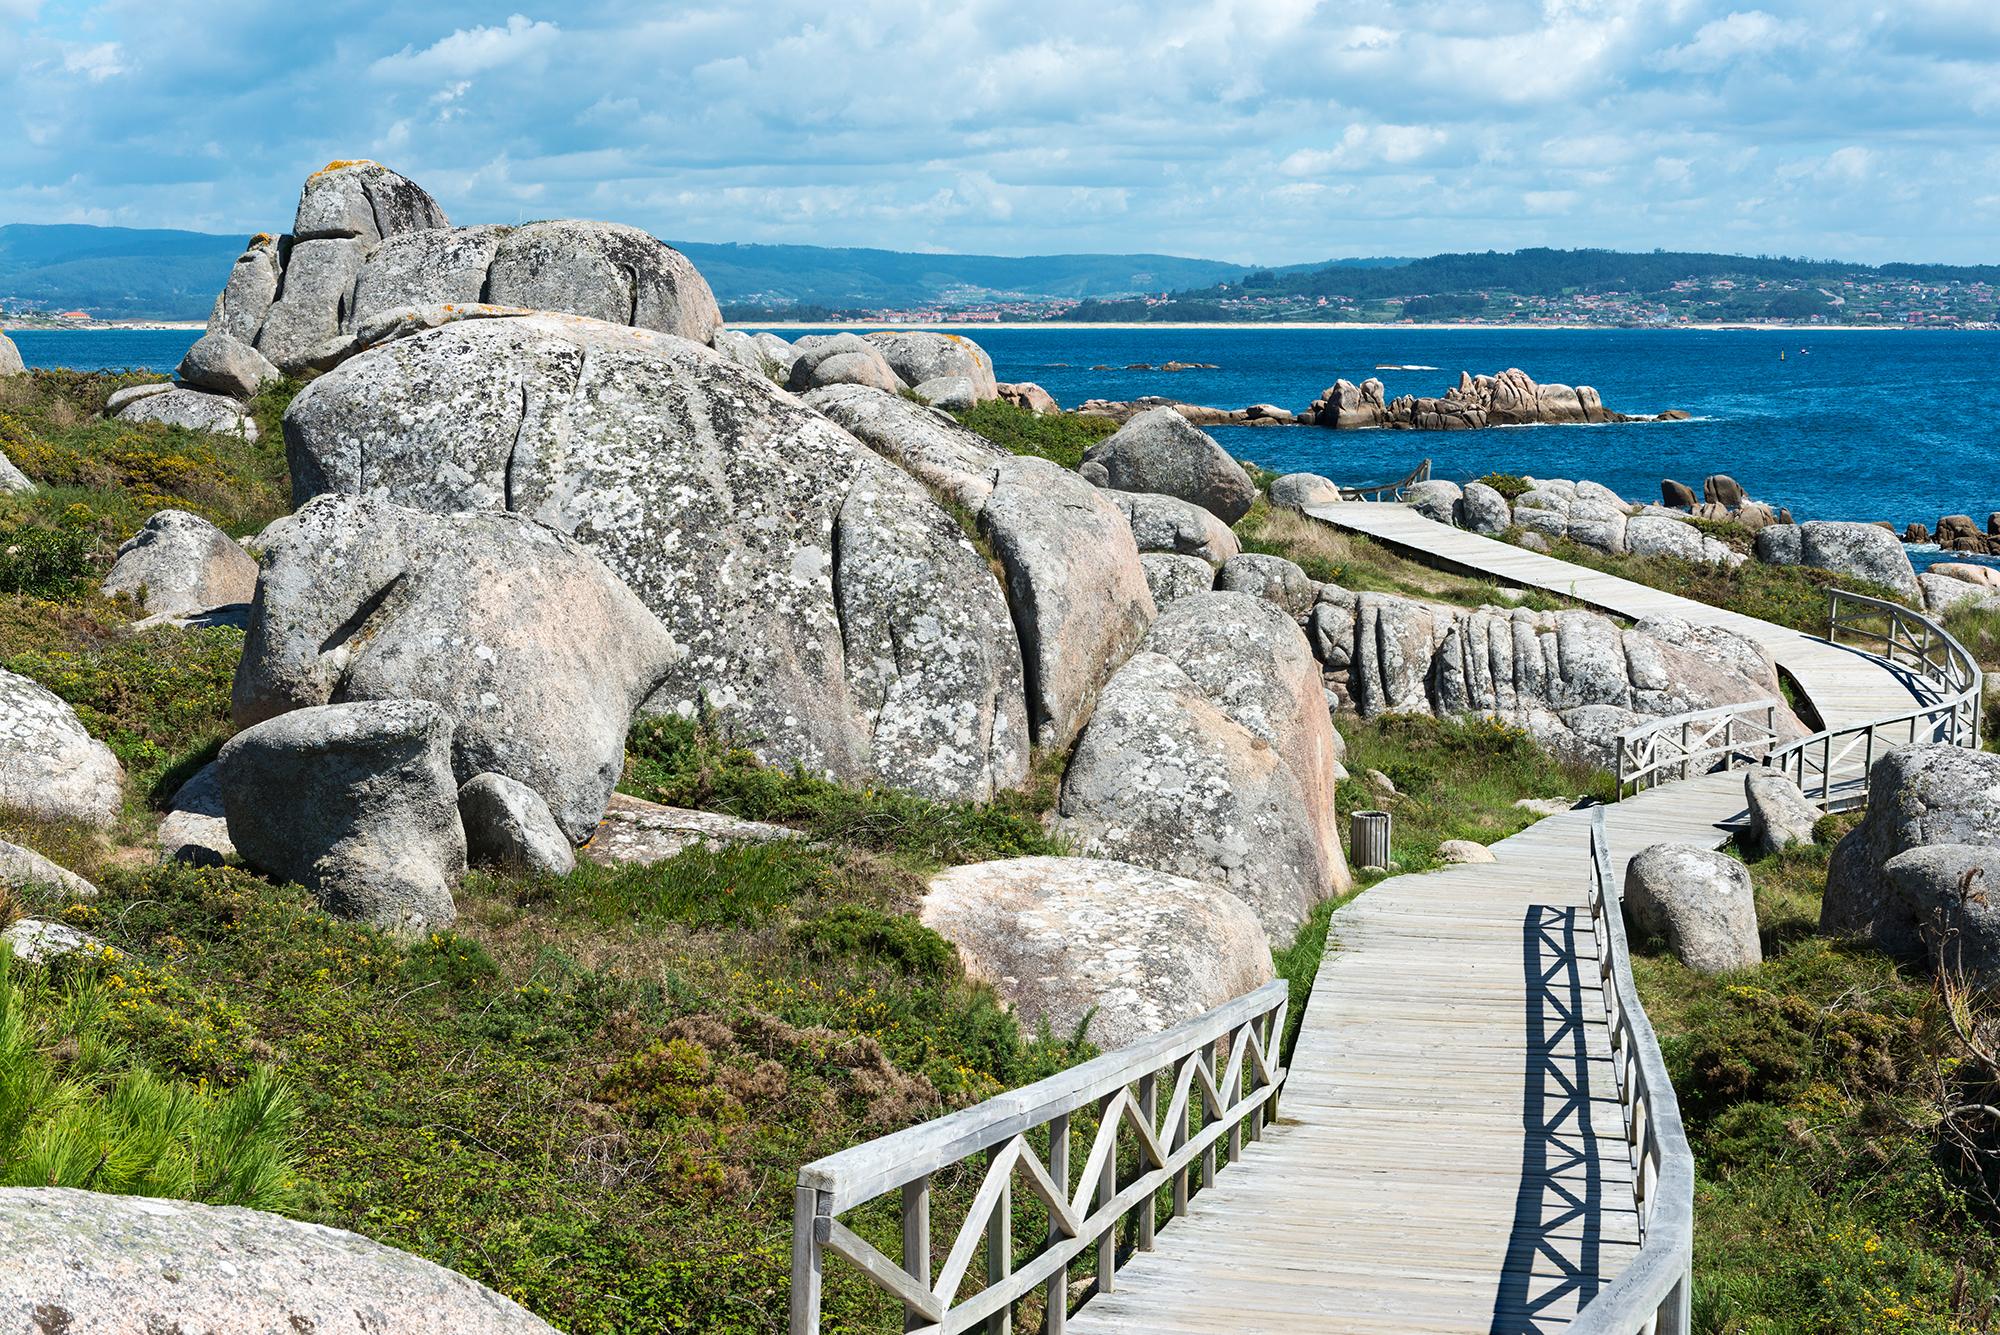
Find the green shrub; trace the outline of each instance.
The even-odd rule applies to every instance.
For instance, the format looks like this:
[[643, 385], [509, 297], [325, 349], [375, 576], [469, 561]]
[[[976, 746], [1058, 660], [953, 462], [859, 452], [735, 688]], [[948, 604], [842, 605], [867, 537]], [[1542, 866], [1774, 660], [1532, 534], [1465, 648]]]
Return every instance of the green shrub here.
[[96, 545], [89, 533], [77, 528], [52, 528], [35, 525], [20, 525], [0, 532], [0, 593], [23, 594], [45, 599], [60, 600], [73, 598], [95, 571], [91, 557]]
[[[59, 994], [44, 983], [33, 1011], [13, 977], [12, 949], [0, 942], [0, 1186], [57, 1186], [273, 1209], [291, 1200], [298, 1108], [287, 1086], [268, 1066], [256, 1066], [233, 1090], [211, 1091], [203, 1085], [167, 1078], [134, 1061], [107, 1021], [119, 1002], [115, 990], [93, 980]], [[119, 969], [120, 955], [107, 951], [102, 958], [105, 969]]]
[[1480, 477], [1477, 481], [1497, 491], [1511, 503], [1531, 489], [1531, 484], [1527, 478], [1511, 474], [1491, 473]]
[[914, 977], [945, 978], [958, 969], [955, 948], [940, 935], [907, 916], [889, 914], [865, 905], [842, 904], [793, 926], [791, 933], [792, 944], [817, 960], [844, 955], [880, 959], [893, 963], [901, 972]]
[[1038, 415], [1029, 410], [997, 400], [984, 401], [957, 415], [959, 422], [1010, 453], [1047, 458], [1070, 470], [1080, 465], [1084, 452], [1093, 444], [1117, 431], [1119, 424], [1108, 418], [1070, 413]]

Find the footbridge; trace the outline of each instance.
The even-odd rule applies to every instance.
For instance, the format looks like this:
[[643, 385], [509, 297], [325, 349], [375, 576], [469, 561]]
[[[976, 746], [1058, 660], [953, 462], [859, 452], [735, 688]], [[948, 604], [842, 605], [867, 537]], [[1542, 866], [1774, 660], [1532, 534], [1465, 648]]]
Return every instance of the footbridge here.
[[[1721, 846], [1745, 815], [1742, 764], [1786, 767], [1821, 805], [1849, 804], [1865, 792], [1865, 763], [1886, 747], [1919, 738], [1977, 744], [1978, 670], [1942, 629], [1908, 611], [1836, 596], [1827, 639], [1802, 634], [1433, 523], [1401, 506], [1350, 502], [1311, 509], [1316, 518], [1468, 572], [1554, 592], [1624, 618], [1671, 615], [1737, 629], [1769, 650], [1825, 731], [1805, 739], [1758, 738], [1761, 703], [1721, 730], [1707, 714], [1624, 739], [1632, 768], [1621, 802], [1554, 815], [1492, 846], [1496, 862], [1387, 878], [1340, 908], [1289, 1059], [1283, 1057], [1288, 988], [1277, 982], [1172, 1030], [991, 1101], [826, 1158], [801, 1170], [796, 1194], [791, 1332], [817, 1333], [826, 1267], [855, 1271], [902, 1306], [906, 1331], [1169, 1335], [1269, 1332], [1483, 1332], [1487, 1334], [1681, 1332], [1688, 1326], [1694, 1168], [1658, 1047], [1632, 982], [1619, 903], [1628, 859], [1655, 841]], [[933, 1232], [933, 1189], [971, 1166], [978, 1190]]]

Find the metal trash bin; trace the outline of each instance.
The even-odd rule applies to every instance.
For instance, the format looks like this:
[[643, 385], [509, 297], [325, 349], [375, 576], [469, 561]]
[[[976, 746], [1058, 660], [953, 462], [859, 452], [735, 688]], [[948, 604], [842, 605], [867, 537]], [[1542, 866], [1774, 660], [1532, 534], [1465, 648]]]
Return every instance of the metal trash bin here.
[[1364, 869], [1389, 870], [1391, 863], [1391, 813], [1379, 810], [1352, 811], [1350, 819], [1350, 840], [1354, 865]]

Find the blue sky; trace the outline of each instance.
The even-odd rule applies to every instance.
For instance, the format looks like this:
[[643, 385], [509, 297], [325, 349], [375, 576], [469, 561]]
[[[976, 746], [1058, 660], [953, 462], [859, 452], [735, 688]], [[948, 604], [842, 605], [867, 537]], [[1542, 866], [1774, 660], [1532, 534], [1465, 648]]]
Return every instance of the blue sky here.
[[0, 137], [0, 221], [83, 221], [244, 233], [288, 224], [301, 178], [331, 158], [374, 157], [426, 185], [458, 223], [583, 215], [635, 223], [666, 237], [1003, 253], [1144, 249], [1257, 263], [1546, 244], [1776, 252], [1862, 259], [2000, 261], [2000, 4], [1993, 0], [1882, 0], [1736, 6], [1704, 0], [1462, 0], [1377, 3], [984, 0], [516, 5], [0, 0], [0, 101], [14, 130]]

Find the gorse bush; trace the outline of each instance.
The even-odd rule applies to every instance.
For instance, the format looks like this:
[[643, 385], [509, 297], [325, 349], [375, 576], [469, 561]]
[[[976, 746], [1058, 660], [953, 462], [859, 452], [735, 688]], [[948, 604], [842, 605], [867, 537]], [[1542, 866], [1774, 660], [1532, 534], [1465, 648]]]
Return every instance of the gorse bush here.
[[92, 555], [97, 545], [90, 534], [79, 528], [58, 528], [21, 524], [0, 531], [0, 593], [28, 595], [51, 600], [73, 598], [95, 572]]
[[988, 400], [956, 415], [960, 423], [1012, 454], [1043, 457], [1071, 470], [1078, 467], [1087, 448], [1118, 430], [1119, 424], [1108, 418], [1070, 413], [1036, 414], [1027, 409], [997, 400]]
[[[48, 983], [32, 1012], [14, 978], [12, 949], [0, 942], [0, 1185], [67, 1187], [273, 1209], [291, 1202], [298, 1107], [284, 1082], [267, 1066], [255, 1066], [236, 1088], [223, 1092], [160, 1075], [136, 1061], [106, 1021], [118, 1002], [111, 990], [91, 979], [57, 994]], [[117, 953], [105, 953], [104, 965], [116, 969]]]

